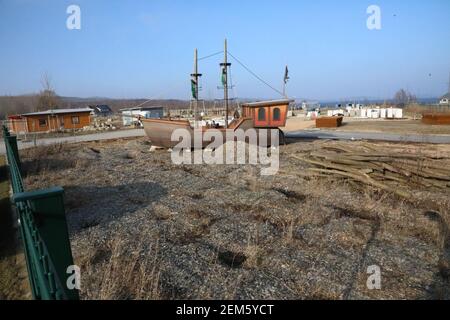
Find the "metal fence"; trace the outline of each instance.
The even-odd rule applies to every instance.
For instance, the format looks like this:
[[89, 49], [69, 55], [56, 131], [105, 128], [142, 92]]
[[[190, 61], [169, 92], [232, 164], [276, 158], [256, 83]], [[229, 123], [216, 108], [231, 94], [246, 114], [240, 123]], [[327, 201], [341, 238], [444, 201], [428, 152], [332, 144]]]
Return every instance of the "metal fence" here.
[[21, 166], [17, 144], [17, 137], [10, 134], [7, 127], [2, 127], [13, 193], [12, 200], [15, 206], [20, 226], [20, 232], [23, 244], [31, 290], [34, 299], [43, 300], [76, 300], [80, 298], [74, 282], [73, 268], [68, 269], [73, 263], [63, 201], [63, 189], [58, 187], [30, 192], [25, 192], [21, 171]]

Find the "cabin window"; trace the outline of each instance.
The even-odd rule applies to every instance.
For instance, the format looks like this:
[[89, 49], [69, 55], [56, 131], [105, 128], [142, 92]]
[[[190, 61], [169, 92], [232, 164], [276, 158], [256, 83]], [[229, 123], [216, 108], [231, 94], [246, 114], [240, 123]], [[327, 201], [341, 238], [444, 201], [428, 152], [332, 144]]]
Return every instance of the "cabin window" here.
[[275, 108], [273, 114], [273, 120], [276, 121], [280, 121], [281, 117], [281, 113], [279, 108]]
[[46, 119], [39, 119], [39, 127], [45, 127], [47, 126], [47, 122]]
[[79, 124], [80, 122], [79, 116], [73, 116], [72, 119], [72, 124]]
[[258, 121], [265, 121], [266, 119], [266, 112], [264, 108], [259, 108], [258, 111]]

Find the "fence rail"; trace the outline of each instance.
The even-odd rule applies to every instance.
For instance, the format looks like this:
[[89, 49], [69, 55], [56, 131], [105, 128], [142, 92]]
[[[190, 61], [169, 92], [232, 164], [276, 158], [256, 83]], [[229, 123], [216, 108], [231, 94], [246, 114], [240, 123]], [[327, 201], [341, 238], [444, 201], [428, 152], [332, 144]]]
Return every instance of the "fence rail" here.
[[68, 267], [73, 266], [73, 259], [71, 251], [65, 214], [63, 198], [63, 189], [58, 187], [30, 192], [25, 191], [22, 175], [16, 136], [12, 136], [6, 126], [2, 126], [3, 135], [8, 163], [13, 194], [12, 198], [18, 216], [20, 227], [20, 234], [22, 239], [31, 290], [34, 299], [41, 300], [79, 300], [79, 293], [71, 278], [75, 279], [74, 275], [68, 271]]

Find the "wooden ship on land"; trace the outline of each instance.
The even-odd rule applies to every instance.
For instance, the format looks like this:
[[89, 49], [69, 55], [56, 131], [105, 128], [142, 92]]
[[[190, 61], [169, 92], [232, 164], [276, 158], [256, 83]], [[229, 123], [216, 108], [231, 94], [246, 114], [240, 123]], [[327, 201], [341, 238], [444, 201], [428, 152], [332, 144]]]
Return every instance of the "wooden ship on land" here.
[[[286, 125], [289, 104], [294, 100], [285, 99], [247, 103], [241, 105], [242, 111], [242, 115], [238, 118], [229, 121], [228, 74], [231, 63], [228, 63], [227, 42], [225, 39], [224, 54], [224, 62], [220, 64], [222, 71], [222, 79], [224, 91], [225, 111], [225, 126], [199, 126], [198, 104], [199, 100], [199, 79], [202, 75], [198, 73], [198, 58], [197, 49], [195, 50], [194, 67], [194, 71], [191, 75], [192, 94], [194, 99], [194, 125], [192, 126], [189, 120], [173, 119], [169, 118], [165, 119], [141, 119], [145, 132], [154, 146], [168, 148], [172, 148], [177, 145], [180, 141], [171, 141], [172, 133], [178, 129], [184, 129], [191, 133], [192, 141], [193, 146], [194, 130], [198, 129], [204, 132], [212, 129], [222, 131], [225, 138], [226, 131], [242, 129], [245, 131], [252, 128], [257, 130], [264, 129], [278, 129], [280, 132], [280, 140], [284, 140], [284, 135], [280, 128]], [[213, 141], [204, 141], [202, 147], [209, 145]]]

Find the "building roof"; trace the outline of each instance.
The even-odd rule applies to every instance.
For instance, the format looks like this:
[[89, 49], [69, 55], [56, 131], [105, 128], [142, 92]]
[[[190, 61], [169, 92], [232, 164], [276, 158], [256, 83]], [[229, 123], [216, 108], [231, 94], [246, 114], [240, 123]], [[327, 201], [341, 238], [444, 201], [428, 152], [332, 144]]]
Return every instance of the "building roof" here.
[[158, 109], [164, 109], [164, 107], [162, 106], [151, 106], [147, 107], [140, 107], [128, 108], [120, 109], [120, 111], [142, 111]]
[[278, 100], [262, 101], [250, 103], [245, 103], [241, 105], [244, 107], [257, 107], [270, 106], [285, 105], [295, 101], [296, 100], [285, 99], [282, 99]]
[[37, 112], [22, 114], [22, 116], [26, 116], [43, 115], [64, 114], [75, 113], [91, 113], [92, 111], [92, 109], [88, 108], [82, 108], [78, 109], [56, 109], [38, 112]]
[[95, 110], [95, 109], [99, 112], [107, 113], [112, 112], [112, 109], [107, 105], [97, 105], [93, 106], [89, 106], [90, 108]]
[[8, 119], [14, 120], [18, 120], [22, 119], [22, 116], [20, 115], [10, 115], [9, 114]]
[[450, 92], [441, 97], [441, 101], [443, 99], [450, 99]]

